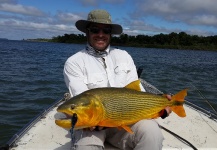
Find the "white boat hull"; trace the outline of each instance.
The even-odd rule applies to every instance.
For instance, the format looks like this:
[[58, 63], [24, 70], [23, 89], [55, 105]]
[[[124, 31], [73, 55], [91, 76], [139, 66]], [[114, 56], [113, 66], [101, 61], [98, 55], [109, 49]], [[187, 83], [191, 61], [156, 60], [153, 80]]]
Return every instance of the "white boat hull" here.
[[[195, 111], [192, 107], [184, 105], [186, 111], [187, 117], [183, 118], [178, 117], [177, 115], [173, 113], [165, 119], [158, 118], [157, 122], [162, 126], [177, 134], [192, 144], [198, 149], [217, 149], [217, 141], [216, 143], [217, 135], [217, 122], [209, 118], [201, 112]], [[69, 131], [60, 127], [55, 124], [55, 117], [57, 117], [56, 106], [49, 112], [48, 112], [46, 116], [41, 119], [20, 139], [16, 143], [16, 147], [12, 148], [13, 150], [36, 149], [52, 149], [65, 150], [69, 150], [71, 145], [71, 137]], [[165, 138], [163, 145], [163, 149], [193, 149], [188, 145], [187, 145], [181, 141], [171, 134], [162, 129], [162, 132]], [[110, 146], [110, 145], [106, 145], [106, 150], [113, 150], [118, 149]]]
[[[172, 149], [178, 149], [176, 150], [185, 149], [202, 149], [200, 150], [209, 149], [217, 149], [217, 114], [210, 113], [202, 108], [190, 103], [191, 102], [185, 101], [189, 105], [184, 105], [187, 117], [183, 118], [178, 117], [175, 113], [171, 113], [170, 116], [164, 119], [158, 118], [157, 121], [162, 128], [162, 132], [164, 136], [163, 146], [163, 150]], [[60, 127], [55, 124], [55, 118], [59, 118], [61, 114], [56, 112], [57, 106], [61, 103], [70, 96], [65, 95], [65, 98], [57, 102], [52, 105], [37, 117], [28, 125], [25, 127], [18, 133], [7, 143], [6, 148], [7, 149], [19, 150], [32, 149], [65, 150], [69, 150], [71, 146], [71, 136], [69, 131]], [[159, 94], [163, 93], [157, 89], [153, 86], [145, 81], [141, 79], [141, 82], [147, 91], [152, 93]], [[119, 150], [106, 143], [105, 144], [105, 150]]]

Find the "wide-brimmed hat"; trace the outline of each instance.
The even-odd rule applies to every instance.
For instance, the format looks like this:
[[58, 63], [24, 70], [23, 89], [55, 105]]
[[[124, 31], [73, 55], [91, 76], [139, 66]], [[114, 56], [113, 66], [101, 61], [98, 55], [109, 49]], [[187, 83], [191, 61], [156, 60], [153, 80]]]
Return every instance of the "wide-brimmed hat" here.
[[86, 29], [89, 24], [92, 23], [107, 24], [111, 26], [112, 27], [112, 31], [111, 34], [121, 34], [123, 30], [121, 25], [117, 24], [112, 24], [111, 16], [110, 15], [107, 11], [103, 10], [95, 10], [91, 11], [88, 15], [87, 20], [78, 20], [75, 24], [76, 28], [82, 32], [86, 33], [87, 29]]

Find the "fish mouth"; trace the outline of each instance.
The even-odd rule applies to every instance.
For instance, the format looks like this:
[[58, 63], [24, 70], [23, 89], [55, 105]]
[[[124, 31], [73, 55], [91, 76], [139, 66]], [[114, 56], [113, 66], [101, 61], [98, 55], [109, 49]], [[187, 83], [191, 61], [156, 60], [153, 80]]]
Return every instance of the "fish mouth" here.
[[72, 118], [72, 114], [67, 111], [68, 110], [62, 109], [61, 110], [58, 106], [57, 111], [58, 116], [57, 114], [58, 117], [55, 117], [57, 121], [58, 120], [68, 120]]
[[56, 120], [68, 120], [72, 118], [72, 115], [70, 115], [66, 113], [63, 113], [62, 111], [61, 116], [61, 117]]
[[73, 115], [68, 114], [64, 112], [61, 112], [63, 113], [59, 113], [61, 114], [60, 117], [59, 117], [55, 120], [71, 120], [76, 117], [77, 119], [77, 114], [75, 113], [73, 113]]
[[72, 116], [72, 115], [66, 112], [61, 111], [57, 111], [54, 116], [54, 119], [57, 120], [69, 120]]
[[59, 127], [67, 128], [69, 129], [73, 127], [74, 129], [76, 122], [77, 124], [78, 117], [77, 119], [77, 114], [75, 113], [72, 115], [70, 115], [66, 113], [59, 113], [61, 114], [61, 118], [60, 116], [59, 118], [55, 120], [56, 125], [61, 126]]
[[58, 112], [55, 116], [55, 124], [59, 126], [64, 128], [69, 129], [71, 128], [71, 120], [72, 116], [66, 113], [60, 112]]

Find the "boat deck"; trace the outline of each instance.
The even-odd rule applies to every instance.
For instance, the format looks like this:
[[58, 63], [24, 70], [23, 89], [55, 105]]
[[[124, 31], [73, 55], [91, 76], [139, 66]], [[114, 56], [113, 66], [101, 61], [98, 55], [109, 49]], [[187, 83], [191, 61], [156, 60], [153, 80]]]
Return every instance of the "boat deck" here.
[[[161, 126], [162, 126], [177, 134], [192, 144], [198, 149], [209, 149], [213, 148], [217, 149], [217, 141], [216, 143], [217, 135], [217, 122], [209, 118], [205, 115], [197, 111], [190, 107], [185, 105], [185, 109], [186, 111], [187, 117], [183, 118], [178, 117], [173, 112], [168, 118], [164, 119], [158, 118], [157, 120]], [[47, 115], [38, 122], [16, 143], [17, 147], [13, 147], [12, 150], [38, 149], [42, 149], [65, 150], [69, 150], [71, 145], [71, 139], [69, 131], [60, 127], [55, 124], [55, 118], [59, 117], [56, 111], [56, 107], [53, 108]], [[162, 132], [165, 138], [163, 145], [163, 149], [192, 149], [190, 146], [175, 137], [171, 134], [162, 129]], [[106, 150], [119, 150], [107, 144], [106, 144]]]

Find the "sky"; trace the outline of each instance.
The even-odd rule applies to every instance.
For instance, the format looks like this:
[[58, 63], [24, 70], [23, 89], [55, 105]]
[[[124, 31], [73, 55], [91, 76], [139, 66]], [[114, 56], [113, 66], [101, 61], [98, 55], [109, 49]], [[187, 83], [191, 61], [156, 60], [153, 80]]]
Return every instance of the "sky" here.
[[145, 34], [143, 35], [169, 34], [173, 32], [177, 33], [182, 32], [192, 35], [206, 36], [217, 35], [217, 0], [0, 0], [0, 38], [5, 38], [13, 40], [44, 38], [51, 38], [59, 35], [70, 34], [83, 34], [76, 29], [75, 24], [76, 20], [84, 19], [86, 20], [89, 12], [95, 9], [103, 9], [108, 11], [111, 15], [113, 23], [122, 25], [124, 34], [132, 35]]

